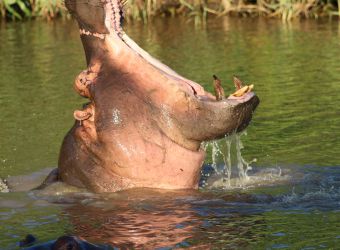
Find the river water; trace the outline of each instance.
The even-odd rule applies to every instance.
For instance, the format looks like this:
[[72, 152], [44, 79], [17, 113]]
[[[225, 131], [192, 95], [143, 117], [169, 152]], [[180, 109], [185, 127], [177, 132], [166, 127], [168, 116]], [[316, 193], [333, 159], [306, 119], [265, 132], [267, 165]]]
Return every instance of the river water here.
[[[127, 33], [143, 48], [185, 76], [202, 84], [212, 92], [212, 74], [221, 77], [227, 93], [233, 92], [232, 76], [237, 75], [247, 83], [252, 83], [261, 101], [252, 122], [242, 140], [244, 147], [242, 154], [247, 161], [257, 158], [248, 172], [249, 179], [243, 183], [238, 182], [234, 172], [230, 187], [222, 178], [212, 174], [212, 162], [219, 168], [223, 168], [223, 154], [211, 155], [212, 147], [208, 147], [208, 156], [202, 172], [202, 188], [198, 191], [168, 191], [141, 189], [103, 195], [99, 195], [62, 189], [56, 186], [42, 192], [21, 191], [40, 181], [49, 170], [57, 165], [58, 151], [63, 137], [73, 123], [73, 111], [81, 106], [84, 101], [72, 89], [73, 79], [85, 66], [84, 57], [76, 25], [71, 21], [10, 23], [0, 25], [0, 177], [17, 183], [16, 192], [0, 193], [0, 249], [17, 249], [17, 243], [28, 233], [35, 235], [40, 243], [53, 240], [64, 234], [78, 235], [91, 242], [119, 247], [151, 249], [193, 248], [200, 249], [338, 249], [340, 244], [340, 131], [340, 24], [334, 21], [307, 21], [284, 23], [276, 20], [220, 18], [209, 20], [206, 27], [195, 27], [192, 23], [177, 19], [158, 20], [145, 25], [138, 23], [129, 23], [126, 28]], [[232, 148], [232, 163], [236, 164], [235, 152]], [[225, 142], [218, 142], [221, 148], [225, 147]]]

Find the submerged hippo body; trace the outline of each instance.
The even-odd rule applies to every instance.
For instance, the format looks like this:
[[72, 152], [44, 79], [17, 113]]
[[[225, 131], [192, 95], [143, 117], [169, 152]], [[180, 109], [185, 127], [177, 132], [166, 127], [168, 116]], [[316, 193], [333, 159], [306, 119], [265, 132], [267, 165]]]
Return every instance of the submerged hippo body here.
[[90, 189], [96, 192], [109, 192], [136, 187], [144, 187], [174, 189], [197, 188], [201, 168], [205, 155], [200, 146], [202, 141], [220, 138], [230, 133], [243, 130], [251, 120], [252, 112], [260, 102], [253, 92], [248, 93], [240, 98], [216, 100], [198, 84], [182, 77], [172, 70], [152, 57], [136, 45], [121, 29], [122, 11], [121, 3], [115, 0], [95, 1], [66, 0], [66, 6], [78, 22], [88, 66], [76, 79], [75, 88], [79, 94], [89, 99], [83, 110], [74, 111], [76, 122], [63, 141], [58, 166], [58, 178], [69, 184]]

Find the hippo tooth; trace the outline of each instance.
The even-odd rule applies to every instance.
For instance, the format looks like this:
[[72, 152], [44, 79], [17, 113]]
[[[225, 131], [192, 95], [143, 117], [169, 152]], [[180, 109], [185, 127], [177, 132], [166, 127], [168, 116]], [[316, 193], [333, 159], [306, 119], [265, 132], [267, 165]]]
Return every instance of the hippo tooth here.
[[249, 92], [249, 86], [245, 86], [243, 87], [232, 94], [232, 96], [239, 97], [240, 97]]
[[215, 75], [213, 75], [214, 80], [213, 83], [214, 87], [215, 95], [217, 101], [222, 100], [222, 99], [226, 97], [225, 96], [224, 90], [221, 84], [221, 80]]
[[238, 77], [234, 76], [233, 79], [233, 80], [236, 90], [239, 90], [243, 87], [243, 83]]

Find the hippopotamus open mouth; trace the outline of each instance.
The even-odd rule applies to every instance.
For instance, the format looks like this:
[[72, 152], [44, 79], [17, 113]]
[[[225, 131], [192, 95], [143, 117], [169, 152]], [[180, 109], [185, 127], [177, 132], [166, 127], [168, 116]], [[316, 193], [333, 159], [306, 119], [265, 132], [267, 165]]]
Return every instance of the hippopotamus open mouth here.
[[202, 141], [221, 138], [227, 134], [241, 131], [249, 124], [254, 110], [260, 101], [252, 91], [238, 97], [218, 98], [205, 91], [202, 86], [181, 76], [174, 71], [151, 56], [126, 35], [122, 29], [123, 13], [123, 3], [116, 0], [66, 0], [66, 6], [78, 22], [88, 66], [75, 80], [75, 88], [79, 94], [91, 100], [83, 109], [74, 112], [75, 124], [66, 136], [61, 149], [58, 168], [58, 175], [61, 180], [72, 185], [84, 187], [96, 192], [110, 192], [135, 187], [166, 188], [170, 189], [197, 188], [201, 168], [205, 155], [200, 146]]

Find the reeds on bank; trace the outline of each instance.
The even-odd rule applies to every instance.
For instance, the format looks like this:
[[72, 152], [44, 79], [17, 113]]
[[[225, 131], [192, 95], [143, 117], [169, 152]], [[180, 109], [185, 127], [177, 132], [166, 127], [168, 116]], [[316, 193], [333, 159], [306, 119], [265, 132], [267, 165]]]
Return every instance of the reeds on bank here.
[[[129, 0], [126, 5], [126, 18], [136, 20], [141, 20], [146, 21], [152, 17], [161, 16], [170, 16], [183, 15], [196, 21], [205, 20], [208, 15], [221, 16], [225, 15], [242, 16], [262, 16], [280, 18], [283, 20], [290, 20], [296, 18], [317, 18], [326, 16], [330, 17], [335, 16], [340, 16], [340, 0]], [[61, 16], [67, 15], [63, 0], [0, 0], [0, 18], [4, 20], [21, 20], [29, 18], [43, 18], [49, 20]]]

